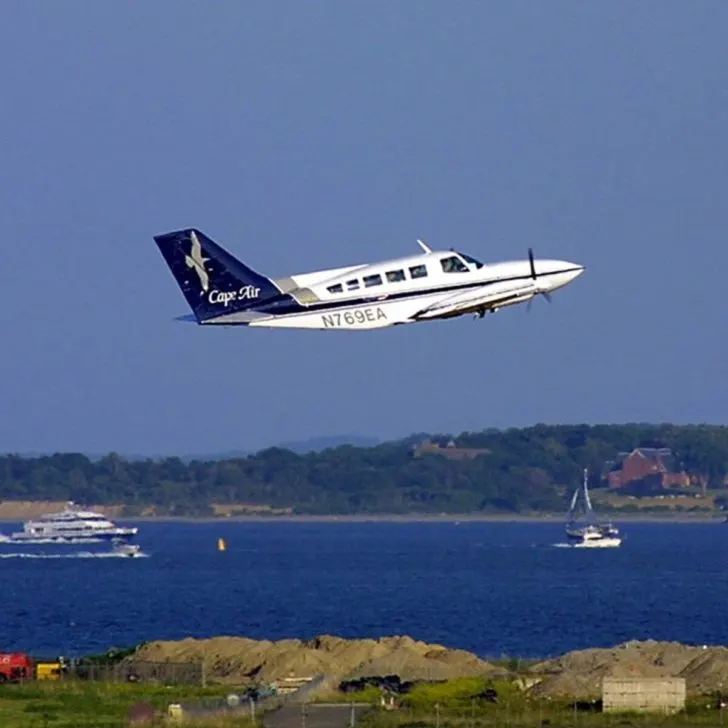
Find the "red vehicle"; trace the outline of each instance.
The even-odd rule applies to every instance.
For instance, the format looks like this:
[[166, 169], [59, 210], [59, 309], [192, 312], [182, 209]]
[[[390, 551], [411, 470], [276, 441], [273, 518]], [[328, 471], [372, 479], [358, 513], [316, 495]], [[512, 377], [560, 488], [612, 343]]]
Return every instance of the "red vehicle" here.
[[23, 653], [0, 653], [0, 683], [32, 679], [34, 676], [34, 664], [32, 659], [27, 655]]

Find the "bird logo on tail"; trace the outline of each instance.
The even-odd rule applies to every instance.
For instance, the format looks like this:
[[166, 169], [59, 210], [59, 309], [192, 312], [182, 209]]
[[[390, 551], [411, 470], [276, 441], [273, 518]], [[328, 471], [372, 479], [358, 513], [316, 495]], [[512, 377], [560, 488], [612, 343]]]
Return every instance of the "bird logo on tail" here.
[[187, 266], [194, 269], [200, 279], [200, 283], [203, 291], [207, 292], [209, 287], [209, 276], [205, 268], [205, 264], [209, 259], [203, 257], [201, 243], [193, 230], [190, 234], [192, 243], [189, 255], [185, 255], [185, 261]]

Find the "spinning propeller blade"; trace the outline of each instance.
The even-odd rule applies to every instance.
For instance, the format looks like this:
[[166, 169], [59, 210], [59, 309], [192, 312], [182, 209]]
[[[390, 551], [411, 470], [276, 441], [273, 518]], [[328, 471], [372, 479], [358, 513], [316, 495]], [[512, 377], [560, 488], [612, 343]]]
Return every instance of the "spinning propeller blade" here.
[[[531, 277], [533, 280], [537, 280], [537, 276], [535, 266], [533, 252], [532, 248], [528, 248], [528, 255], [530, 267]], [[537, 295], [541, 295], [550, 303], [552, 302], [551, 295], [546, 291], [539, 291]], [[527, 301], [526, 308], [527, 312], [530, 312], [531, 305], [534, 298], [532, 298]]]

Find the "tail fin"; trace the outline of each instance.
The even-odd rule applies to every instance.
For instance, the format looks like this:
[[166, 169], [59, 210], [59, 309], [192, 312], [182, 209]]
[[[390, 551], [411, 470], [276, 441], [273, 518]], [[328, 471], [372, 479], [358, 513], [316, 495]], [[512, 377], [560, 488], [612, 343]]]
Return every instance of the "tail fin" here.
[[199, 322], [227, 313], [255, 308], [263, 301], [282, 294], [280, 289], [268, 278], [249, 268], [197, 229], [189, 228], [155, 236], [154, 239], [185, 297]]

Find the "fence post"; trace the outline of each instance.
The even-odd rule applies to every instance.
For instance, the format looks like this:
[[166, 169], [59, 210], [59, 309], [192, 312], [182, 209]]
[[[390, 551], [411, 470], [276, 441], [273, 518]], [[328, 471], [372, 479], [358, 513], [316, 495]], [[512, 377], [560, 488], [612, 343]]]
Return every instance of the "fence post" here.
[[206, 680], [206, 660], [204, 656], [203, 657], [201, 665], [201, 685], [204, 689], [207, 685]]

